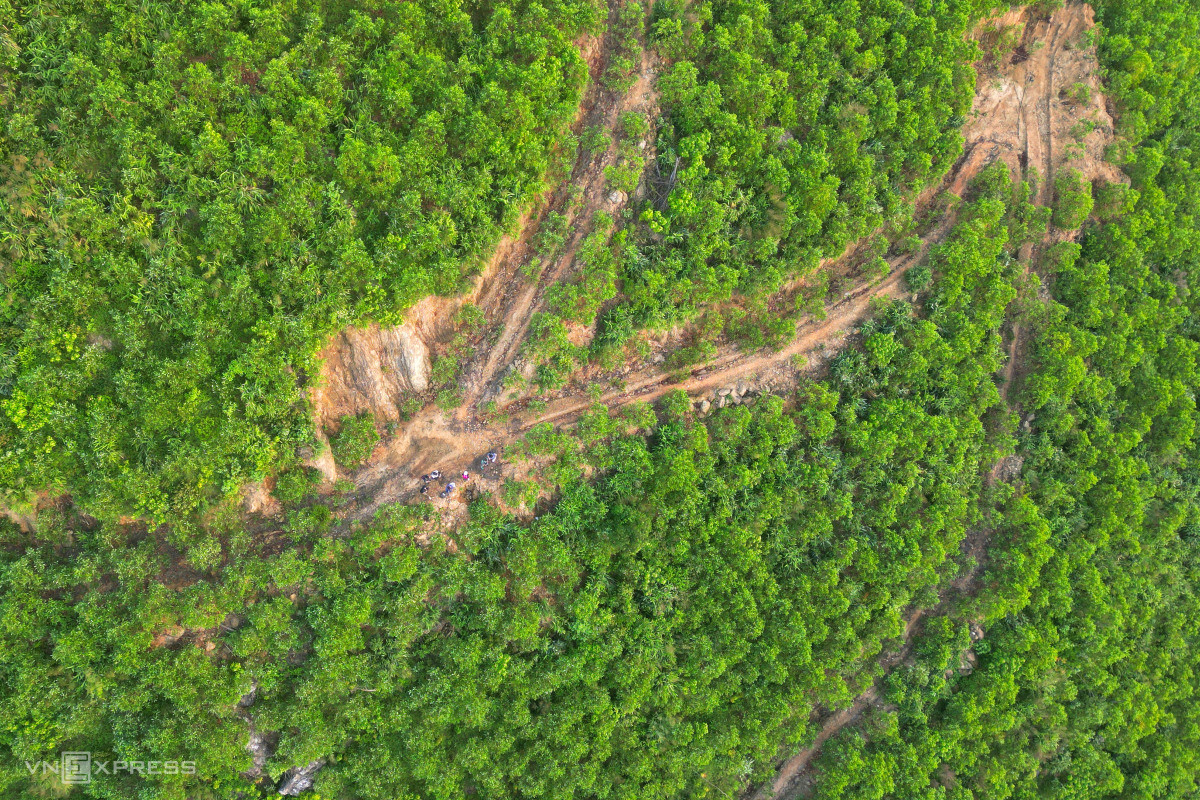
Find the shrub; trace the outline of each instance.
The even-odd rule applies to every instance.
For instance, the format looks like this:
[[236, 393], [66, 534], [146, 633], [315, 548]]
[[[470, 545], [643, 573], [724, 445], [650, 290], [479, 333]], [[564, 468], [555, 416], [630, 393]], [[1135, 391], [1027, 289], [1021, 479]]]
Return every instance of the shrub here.
[[580, 144], [584, 151], [590, 156], [594, 156], [607, 150], [611, 140], [608, 131], [602, 126], [596, 124], [585, 129], [580, 140]]
[[1061, 171], [1055, 180], [1055, 202], [1053, 222], [1056, 227], [1069, 230], [1080, 228], [1091, 212], [1094, 204], [1091, 185], [1078, 170], [1070, 169]]
[[619, 123], [622, 135], [627, 138], [634, 139], [639, 139], [647, 135], [650, 130], [650, 125], [646, 116], [640, 113], [632, 111], [622, 113]]
[[911, 268], [905, 272], [904, 279], [909, 290], [913, 292], [919, 292], [925, 290], [932, 283], [932, 271], [928, 264], [921, 264]]
[[342, 418], [340, 430], [331, 439], [331, 449], [337, 463], [345, 468], [353, 468], [362, 464], [370, 455], [380, 438], [373, 415], [367, 412], [356, 416], [346, 416]]

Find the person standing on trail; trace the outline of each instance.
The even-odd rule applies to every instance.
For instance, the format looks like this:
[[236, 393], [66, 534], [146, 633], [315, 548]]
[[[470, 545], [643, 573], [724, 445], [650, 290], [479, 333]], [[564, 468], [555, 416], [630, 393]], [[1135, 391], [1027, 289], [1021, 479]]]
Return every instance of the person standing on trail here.
[[433, 480], [436, 480], [442, 476], [440, 470], [432, 470], [428, 477]]
[[424, 485], [420, 487], [420, 494], [425, 495], [429, 494], [428, 493], [428, 486]]
[[469, 473], [470, 472], [464, 471], [461, 476], [463, 481], [469, 481], [470, 475], [469, 477]]
[[499, 455], [494, 451], [492, 451], [487, 454], [486, 458], [488, 463], [493, 463], [497, 461]]

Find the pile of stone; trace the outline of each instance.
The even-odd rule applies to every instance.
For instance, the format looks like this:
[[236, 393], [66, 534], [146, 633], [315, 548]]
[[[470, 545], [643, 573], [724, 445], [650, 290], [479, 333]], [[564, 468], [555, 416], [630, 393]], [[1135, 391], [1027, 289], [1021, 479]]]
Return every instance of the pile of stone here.
[[716, 408], [724, 408], [728, 406], [741, 404], [752, 405], [755, 397], [759, 392], [758, 387], [739, 378], [736, 385], [717, 389], [711, 396], [695, 400], [693, 405], [700, 415], [706, 415]]

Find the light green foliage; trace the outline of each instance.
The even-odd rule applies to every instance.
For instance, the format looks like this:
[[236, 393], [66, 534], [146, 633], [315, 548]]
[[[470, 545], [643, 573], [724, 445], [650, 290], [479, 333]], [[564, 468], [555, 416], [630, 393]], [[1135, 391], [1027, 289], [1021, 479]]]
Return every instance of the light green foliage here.
[[651, 29], [656, 43], [669, 59], [658, 82], [664, 116], [658, 139], [658, 165], [647, 171], [649, 194], [659, 207], [646, 209], [634, 244], [641, 256], [629, 259], [623, 277], [628, 308], [613, 308], [612, 339], [642, 327], [663, 328], [694, 315], [706, 303], [774, 291], [788, 275], [814, 269], [819, 262], [903, 211], [906, 194], [941, 175], [959, 154], [961, 117], [969, 108], [974, 75], [967, 64], [975, 49], [965, 38], [967, 9], [953, 4], [934, 13], [904, 3], [788, 4], [725, 2], [694, 4], [662, 0], [655, 5]]
[[645, 115], [637, 112], [629, 111], [622, 114], [619, 121], [621, 135], [628, 139], [639, 139], [646, 136], [650, 131], [650, 124]]
[[993, 23], [985, 25], [978, 38], [984, 65], [994, 69], [999, 67], [1010, 58], [1020, 43], [1025, 30], [1025, 24], [1021, 23], [1006, 25]]
[[612, 43], [607, 66], [602, 78], [602, 83], [608, 90], [618, 94], [626, 93], [635, 82], [642, 50], [641, 37], [644, 31], [646, 12], [641, 0], [617, 0], [611, 21], [609, 35]]
[[451, 411], [462, 404], [462, 397], [461, 393], [457, 387], [446, 387], [438, 392], [436, 398], [436, 402], [439, 408], [446, 412]]
[[534, 247], [538, 255], [544, 259], [553, 259], [559, 255], [568, 237], [567, 216], [551, 210], [540, 224], [535, 238]]
[[1089, 102], [1091, 98], [1091, 90], [1085, 83], [1077, 82], [1066, 90], [1066, 94], [1070, 101], [1079, 105], [1083, 105]]
[[910, 291], [917, 292], [922, 291], [927, 288], [932, 280], [932, 273], [927, 265], [919, 265], [909, 269], [904, 275], [905, 282]]
[[538, 493], [538, 487], [536, 483], [531, 481], [520, 481], [509, 478], [505, 480], [502, 491], [502, 496], [505, 504], [514, 509], [531, 506], [536, 501]]
[[593, 324], [602, 305], [616, 296], [616, 285], [619, 261], [624, 250], [625, 231], [612, 235], [613, 219], [603, 212], [598, 212], [593, 219], [594, 230], [580, 245], [574, 256], [578, 271], [574, 280], [555, 284], [548, 289], [546, 299], [547, 311], [534, 314], [524, 350], [537, 365], [537, 384], [541, 390], [559, 389], [588, 356], [589, 349], [570, 341], [569, 324], [588, 326]]
[[1075, 169], [1064, 169], [1055, 178], [1055, 201], [1053, 221], [1056, 227], [1070, 230], [1078, 228], [1084, 223], [1091, 212], [1094, 204], [1091, 184]]
[[608, 165], [604, 172], [607, 187], [611, 190], [623, 192], [627, 196], [631, 196], [637, 187], [642, 170], [640, 164], [623, 162], [615, 164]]
[[473, 303], [464, 303], [457, 311], [455, 315], [455, 322], [459, 331], [468, 336], [474, 335], [483, 329], [486, 323], [486, 317], [483, 311]]

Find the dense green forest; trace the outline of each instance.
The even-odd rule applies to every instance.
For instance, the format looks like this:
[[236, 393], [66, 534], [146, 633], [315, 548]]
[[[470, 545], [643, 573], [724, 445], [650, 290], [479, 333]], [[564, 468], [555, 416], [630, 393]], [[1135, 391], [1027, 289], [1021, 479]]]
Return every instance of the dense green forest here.
[[[1097, 185], [1079, 243], [1039, 244], [1071, 209], [1034, 209], [1001, 165], [983, 171], [955, 212], [955, 226], [912, 276], [916, 301], [880, 303], [826, 370], [788, 393], [699, 417], [683, 393], [617, 413], [597, 403], [569, 432], [538, 425], [507, 456], [534, 461], [553, 502], [531, 519], [505, 514], [484, 494], [450, 540], [424, 505], [386, 507], [371, 524], [345, 527], [294, 455], [312, 437], [302, 390], [327, 333], [353, 321], [394, 320], [415, 298], [454, 291], [577, 144], [567, 131], [588, 77], [576, 41], [608, 25], [632, 31], [630, 7], [563, 4], [5, 4], [0, 0], [1, 187], [0, 486], [9, 509], [46, 497], [31, 533], [0, 517], [0, 788], [10, 797], [231, 798], [271, 796], [287, 768], [322, 761], [312, 794], [325, 798], [735, 797], [769, 781], [779, 760], [813, 741], [820, 711], [846, 707], [877, 680], [884, 701], [826, 743], [811, 767], [813, 798], [1184, 798], [1200, 793], [1200, 602], [1200, 478], [1195, 463], [1200, 307], [1200, 9], [1159, 0], [1098, 5], [1100, 62], [1120, 126], [1111, 156], [1132, 185]], [[625, 121], [627, 139], [654, 133], [658, 149], [636, 217], [597, 223], [580, 282], [553, 289], [550, 309], [563, 320], [604, 314], [598, 341], [611, 354], [639, 328], [680, 321], [736, 293], [755, 300], [872, 230], [910, 225], [912, 192], [939, 177], [958, 155], [977, 51], [964, 34], [987, 7], [949, 2], [660, 2], [643, 12], [645, 40], [663, 59], [661, 118]], [[195, 760], [196, 775], [106, 776], [73, 788], [24, 764], [87, 750], [100, 760]], [[283, 469], [284, 523], [263, 527], [220, 501], [247, 480]], [[612, 94], [627, 89], [632, 33], [601, 77]], [[362, 420], [333, 446], [351, 461], [378, 432]], [[1000, 388], [1013, 326], [1026, 344], [1014, 384]], [[888, 669], [881, 662], [921, 610], [911, 653]], [[262, 733], [272, 755], [257, 765], [245, 744]]]
[[667, 202], [642, 214], [653, 237], [645, 243], [645, 263], [633, 262], [624, 279], [635, 325], [663, 324], [705, 302], [729, 298], [733, 292], [773, 291], [787, 276], [812, 270], [822, 258], [839, 255], [848, 243], [912, 213], [912, 194], [931, 179], [939, 178], [960, 153], [962, 125], [973, 94], [975, 45], [965, 37], [970, 18], [970, 3], [882, 2], [825, 3], [713, 2], [693, 8], [675, 0], [655, 4], [652, 38], [671, 65], [659, 82], [665, 114], [656, 173], [668, 180], [678, 158], [678, 171]]
[[[194, 4], [181, 16], [165, 4], [38, 4], [0, 7], [4, 35], [2, 101], [9, 120], [0, 133], [5, 295], [0, 326], [9, 345], [0, 361], [0, 488], [9, 507], [29, 507], [37, 491], [68, 491], [91, 515], [176, 521], [209, 507], [293, 460], [295, 448], [312, 443], [303, 389], [317, 368], [314, 357], [331, 332], [349, 323], [392, 320], [430, 292], [452, 293], [543, 185], [547, 170], [575, 153], [567, 130], [587, 74], [572, 39], [603, 24], [604, 10], [596, 3], [312, 5], [285, 3]], [[693, 11], [661, 2], [650, 17], [631, 1], [612, 20], [624, 40], [604, 80], [619, 87], [642, 24], [672, 66], [659, 80], [664, 106], [652, 192], [637, 239], [602, 276], [609, 287], [619, 272], [625, 300], [607, 313], [596, 351], [611, 351], [642, 327], [690, 315], [699, 303], [769, 289], [883, 222], [911, 212], [904, 198], [952, 162], [972, 90], [967, 6], [703, 4]], [[559, 385], [581, 357], [547, 317], [543, 339], [560, 334], [544, 385]]]

